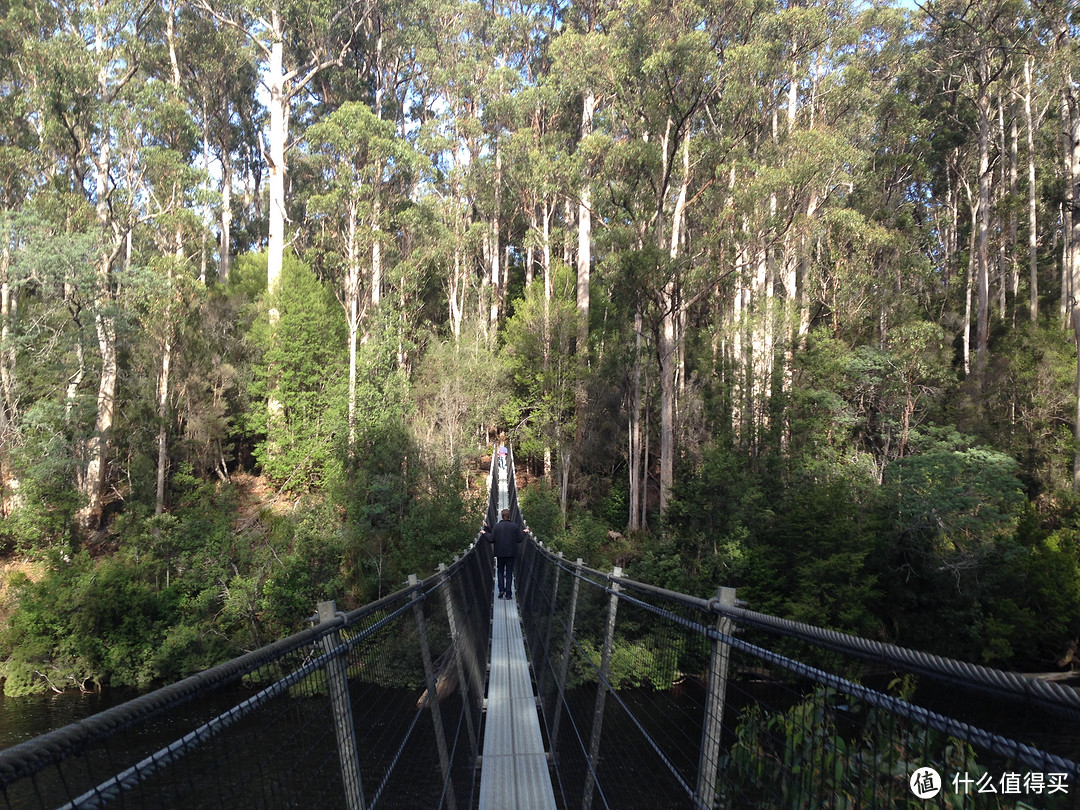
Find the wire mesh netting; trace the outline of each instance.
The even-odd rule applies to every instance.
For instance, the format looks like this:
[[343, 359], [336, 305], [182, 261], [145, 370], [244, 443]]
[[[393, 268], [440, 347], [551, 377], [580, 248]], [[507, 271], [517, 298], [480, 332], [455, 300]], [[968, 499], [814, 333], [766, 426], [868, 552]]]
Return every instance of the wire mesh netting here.
[[1079, 733], [1080, 697], [1075, 690], [760, 615], [735, 606], [733, 591], [710, 601], [677, 594], [571, 563], [539, 546], [531, 546], [523, 562], [522, 615], [554, 768], [557, 794], [564, 807], [647, 808], [881, 808], [904, 807], [1065, 808], [1080, 807]]
[[[319, 624], [295, 636], [86, 720], [0, 752], [0, 808], [132, 806], [139, 807], [403, 807], [470, 806], [475, 788], [474, 772], [481, 725], [489, 625], [490, 559], [478, 547], [440, 573], [351, 614], [329, 612]], [[335, 683], [341, 684], [346, 700], [334, 699]]]
[[[739, 607], [730, 588], [707, 600], [671, 592], [565, 560], [530, 541], [518, 561], [518, 601], [557, 802], [564, 808], [908, 808], [1080, 808], [1080, 697], [1076, 690], [762, 615]], [[493, 574], [489, 543], [475, 543], [468, 553], [434, 576], [347, 615], [323, 603], [315, 627], [236, 660], [0, 753], [0, 808], [73, 807], [475, 807], [479, 797], [477, 763], [483, 731]], [[520, 524], [511, 455], [498, 474], [492, 453], [488, 523], [505, 507]]]

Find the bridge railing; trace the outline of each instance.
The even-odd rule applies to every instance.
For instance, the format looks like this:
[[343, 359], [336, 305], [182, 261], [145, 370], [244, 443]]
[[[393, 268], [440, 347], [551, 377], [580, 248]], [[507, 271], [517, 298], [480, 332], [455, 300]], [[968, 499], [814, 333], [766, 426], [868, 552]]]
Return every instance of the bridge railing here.
[[296, 807], [343, 808], [410, 807], [470, 807], [482, 719], [492, 584], [490, 552], [475, 546], [440, 572], [360, 609], [343, 614], [331, 603], [321, 603], [313, 628], [72, 725], [0, 752], [0, 808], [60, 807]]
[[519, 600], [553, 765], [557, 793], [563, 806], [586, 808], [757, 808], [922, 807], [922, 795], [939, 791], [929, 807], [1080, 807], [1080, 695], [1076, 690], [758, 614], [737, 605], [733, 589], [723, 589], [709, 601], [671, 592], [566, 560], [538, 544], [530, 544], [521, 562]]

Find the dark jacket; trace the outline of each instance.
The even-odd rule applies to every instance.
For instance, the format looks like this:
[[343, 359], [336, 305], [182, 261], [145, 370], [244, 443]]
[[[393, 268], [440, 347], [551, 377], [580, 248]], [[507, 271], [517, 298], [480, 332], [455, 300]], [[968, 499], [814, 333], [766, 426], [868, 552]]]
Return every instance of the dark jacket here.
[[513, 521], [507, 520], [501, 520], [492, 530], [484, 532], [483, 536], [486, 541], [494, 544], [494, 557], [511, 557], [517, 555], [517, 548], [524, 540], [524, 533], [520, 525]]

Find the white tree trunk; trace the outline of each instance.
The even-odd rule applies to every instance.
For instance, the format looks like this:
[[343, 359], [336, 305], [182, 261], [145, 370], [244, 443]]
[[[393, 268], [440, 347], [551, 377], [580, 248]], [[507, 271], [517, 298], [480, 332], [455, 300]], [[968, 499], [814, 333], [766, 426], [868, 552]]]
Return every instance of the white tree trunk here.
[[491, 298], [489, 314], [489, 324], [492, 336], [497, 331], [500, 313], [500, 304], [503, 293], [500, 263], [500, 246], [501, 242], [500, 229], [500, 216], [502, 176], [502, 152], [496, 140], [495, 149], [495, 201], [491, 221], [491, 242], [489, 254], [490, 270]]
[[346, 282], [345, 300], [348, 334], [348, 350], [349, 356], [348, 381], [347, 450], [350, 461], [355, 458], [356, 430], [357, 355], [357, 344], [359, 337], [361, 287], [360, 282], [360, 260], [357, 239], [357, 214], [355, 204], [350, 204], [348, 212], [348, 241], [347, 256], [348, 266]]
[[1074, 188], [1070, 180], [1072, 156], [1072, 146], [1070, 142], [1070, 127], [1071, 115], [1069, 108], [1067, 91], [1062, 90], [1061, 95], [1061, 136], [1064, 189], [1062, 212], [1062, 238], [1061, 287], [1060, 310], [1063, 327], [1069, 322], [1068, 318], [1076, 292], [1072, 287], [1071, 257], [1072, 234], [1074, 226]]
[[[101, 518], [107, 474], [107, 458], [111, 440], [117, 380], [117, 352], [114, 320], [109, 305], [113, 297], [111, 274], [113, 262], [120, 252], [110, 206], [111, 124], [103, 119], [97, 155], [94, 160], [96, 213], [99, 226], [105, 235], [113, 239], [112, 251], [106, 245], [98, 259], [95, 325], [101, 361], [94, 429], [87, 443], [87, 465], [81, 493], [86, 501], [76, 516], [80, 527], [86, 531], [97, 528]], [[98, 83], [99, 100], [104, 105], [109, 97], [110, 74], [105, 55], [105, 33], [103, 21], [95, 23], [95, 52], [99, 60]]]
[[641, 389], [642, 375], [642, 341], [643, 319], [641, 311], [637, 310], [634, 317], [635, 346], [634, 355], [634, 365], [632, 370], [629, 409], [629, 516], [628, 531], [634, 531], [641, 528], [640, 512], [644, 497], [644, 483], [642, 473], [642, 393]]
[[661, 404], [659, 504], [661, 515], [665, 513], [670, 500], [674, 479], [676, 425], [678, 404], [677, 399], [677, 357], [678, 338], [677, 329], [680, 303], [676, 267], [691, 171], [689, 156], [689, 134], [682, 143], [682, 177], [671, 220], [670, 238], [667, 247], [672, 264], [669, 270], [670, 274], [661, 294], [662, 308], [659, 351], [661, 396]]
[[[580, 190], [580, 199], [578, 209], [577, 288], [577, 305], [580, 317], [578, 335], [578, 355], [587, 359], [588, 328], [590, 301], [592, 229], [591, 220], [591, 189], [587, 171]], [[593, 119], [597, 102], [595, 94], [591, 91], [587, 91], [584, 98], [581, 126], [581, 136], [583, 140], [593, 133]]]
[[1028, 235], [1029, 291], [1029, 312], [1031, 323], [1037, 323], [1039, 312], [1038, 289], [1039, 291], [1037, 253], [1038, 242], [1037, 233], [1037, 198], [1033, 116], [1032, 111], [1032, 77], [1033, 57], [1029, 56], [1025, 59], [1024, 74], [1025, 80], [1024, 109], [1028, 156]]
[[[991, 140], [990, 105], [988, 81], [981, 78], [977, 100], [978, 122], [978, 199], [979, 203], [976, 233], [976, 253], [977, 259], [976, 298], [977, 302], [976, 323], [976, 370], [981, 374], [987, 360], [990, 329], [989, 314], [989, 271], [990, 211], [992, 177], [990, 166], [990, 144]], [[988, 66], [980, 65], [981, 75], [988, 70]], [[979, 61], [984, 62], [988, 57], [982, 54]]]
[[225, 285], [228, 281], [229, 277], [231, 253], [231, 228], [232, 216], [231, 205], [233, 178], [233, 171], [227, 143], [222, 145], [222, 175], [221, 188], [222, 202], [220, 222], [220, 239], [219, 250], [220, 258], [218, 276], [219, 282]]
[[[268, 294], [272, 296], [278, 290], [282, 269], [285, 240], [286, 206], [286, 149], [288, 138], [290, 101], [286, 92], [283, 59], [283, 26], [279, 11], [275, 8], [272, 14], [273, 32], [266, 81], [269, 92], [268, 104], [270, 116], [268, 165], [269, 169], [269, 213], [267, 288]], [[270, 308], [270, 321], [272, 326], [276, 324], [279, 316], [277, 308]]]
[[21, 492], [21, 483], [17, 471], [10, 462], [7, 450], [13, 446], [11, 432], [18, 414], [17, 385], [17, 354], [12, 336], [17, 317], [18, 300], [11, 283], [10, 272], [10, 244], [6, 231], [0, 249], [0, 495], [0, 516], [6, 516], [23, 505], [24, 497]]

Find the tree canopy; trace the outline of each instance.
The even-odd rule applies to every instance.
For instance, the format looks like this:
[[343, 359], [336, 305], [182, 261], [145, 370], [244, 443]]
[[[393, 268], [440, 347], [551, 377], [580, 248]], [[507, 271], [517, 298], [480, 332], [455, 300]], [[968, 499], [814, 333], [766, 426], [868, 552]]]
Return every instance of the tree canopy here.
[[[0, 671], [8, 690], [171, 678], [288, 629], [321, 597], [360, 604], [465, 547], [474, 524], [483, 456], [496, 440], [514, 442], [527, 517], [547, 540], [595, 565], [623, 564], [633, 576], [700, 594], [731, 584], [756, 608], [990, 663], [1052, 670], [1080, 633], [1080, 361], [1080, 16], [1067, 0], [930, 0], [911, 8], [883, 0], [554, 0], [544, 3], [409, 0], [333, 3], [231, 0], [0, 0], [0, 584]], [[120, 612], [142, 617], [117, 629]]]

